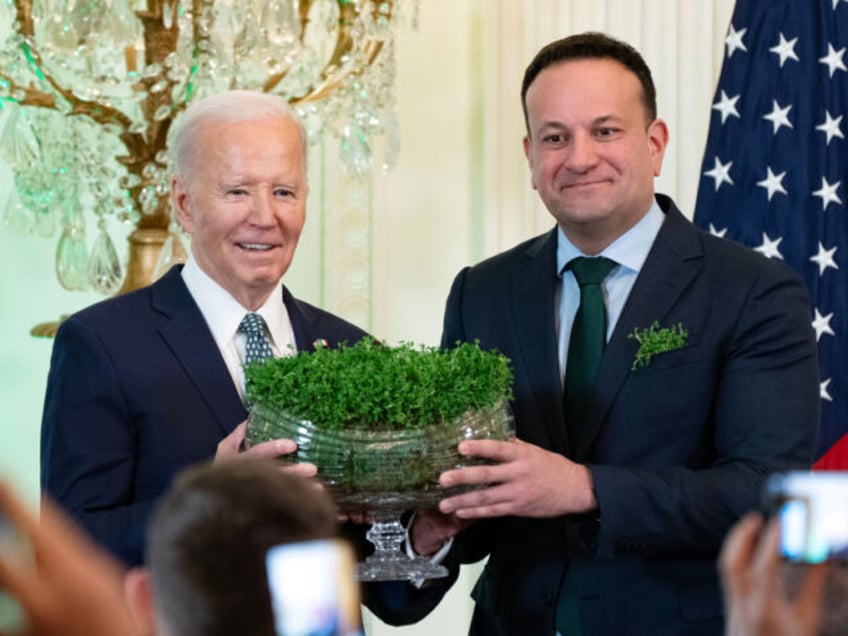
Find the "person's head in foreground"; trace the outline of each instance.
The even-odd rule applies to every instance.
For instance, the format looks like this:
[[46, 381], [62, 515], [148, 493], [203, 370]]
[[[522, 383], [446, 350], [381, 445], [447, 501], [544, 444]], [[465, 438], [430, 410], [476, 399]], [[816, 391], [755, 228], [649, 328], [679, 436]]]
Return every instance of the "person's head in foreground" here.
[[281, 472], [277, 462], [258, 459], [234, 459], [224, 462], [191, 468], [180, 475], [157, 509], [148, 530], [147, 570], [133, 571], [127, 586], [130, 600], [142, 625], [150, 626], [149, 618], [155, 616], [156, 633], [160, 636], [274, 636], [274, 619], [266, 572], [266, 554], [270, 548], [282, 544], [335, 537], [337, 533], [336, 511], [329, 497], [313, 482], [298, 476]]

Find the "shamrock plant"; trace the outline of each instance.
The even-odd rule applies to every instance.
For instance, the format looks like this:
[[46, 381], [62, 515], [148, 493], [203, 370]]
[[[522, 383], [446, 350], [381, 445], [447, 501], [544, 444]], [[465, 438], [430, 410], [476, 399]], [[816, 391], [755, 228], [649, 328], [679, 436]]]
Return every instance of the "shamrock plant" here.
[[631, 369], [635, 370], [646, 367], [651, 363], [653, 357], [659, 354], [682, 348], [687, 344], [688, 332], [681, 323], [665, 328], [661, 328], [658, 321], [654, 321], [648, 328], [636, 328], [628, 337], [636, 340], [639, 344]]
[[302, 352], [290, 357], [276, 358], [245, 366], [248, 401], [319, 423], [325, 429], [361, 428], [365, 429], [386, 428], [406, 429], [450, 421], [473, 409], [489, 406], [501, 399], [511, 397], [512, 374], [508, 358], [495, 351], [484, 351], [475, 343], [458, 343], [454, 348], [446, 349], [402, 343], [398, 346], [386, 346], [367, 338], [352, 345], [344, 344], [335, 349], [320, 347], [311, 352]]

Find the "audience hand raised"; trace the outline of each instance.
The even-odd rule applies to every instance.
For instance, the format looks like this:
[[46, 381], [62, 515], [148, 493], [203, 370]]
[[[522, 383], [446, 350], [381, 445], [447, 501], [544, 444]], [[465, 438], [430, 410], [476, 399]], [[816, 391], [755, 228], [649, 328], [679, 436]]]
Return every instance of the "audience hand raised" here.
[[25, 631], [14, 636], [106, 636], [138, 634], [123, 596], [123, 569], [117, 562], [98, 548], [74, 526], [56, 506], [45, 500], [42, 506], [40, 523], [13, 493], [7, 484], [0, 482], [0, 506], [17, 530], [29, 544], [31, 553], [27, 558], [10, 559], [8, 555], [0, 555], [0, 587], [17, 600], [24, 612], [28, 625]]
[[727, 621], [726, 636], [812, 636], [817, 633], [821, 615], [823, 591], [829, 568], [827, 563], [810, 565], [795, 596], [790, 598], [785, 590], [781, 569], [779, 526], [777, 522], [765, 523], [761, 515], [752, 513], [743, 518], [729, 533], [719, 559], [719, 567], [723, 584]]

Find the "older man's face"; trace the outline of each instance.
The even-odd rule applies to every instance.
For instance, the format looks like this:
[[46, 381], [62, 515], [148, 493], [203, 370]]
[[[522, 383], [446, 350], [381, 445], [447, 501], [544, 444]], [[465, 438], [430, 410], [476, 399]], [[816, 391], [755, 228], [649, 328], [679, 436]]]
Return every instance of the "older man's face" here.
[[211, 122], [203, 132], [191, 183], [177, 176], [172, 185], [173, 197], [179, 221], [192, 238], [192, 252], [203, 271], [223, 287], [247, 309], [258, 308], [275, 289], [291, 263], [304, 222], [308, 188], [304, 171], [303, 148], [298, 126], [291, 120], [281, 117], [231, 123]]

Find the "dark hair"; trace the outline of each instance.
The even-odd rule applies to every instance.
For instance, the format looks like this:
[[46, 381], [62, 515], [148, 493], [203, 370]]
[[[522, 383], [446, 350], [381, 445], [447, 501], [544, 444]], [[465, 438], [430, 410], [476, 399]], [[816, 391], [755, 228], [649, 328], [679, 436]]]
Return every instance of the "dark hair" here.
[[337, 536], [336, 510], [329, 498], [305, 478], [280, 472], [278, 462], [255, 459], [234, 459], [222, 463], [191, 468], [181, 473], [158, 507], [148, 530], [147, 555], [157, 613], [164, 621], [170, 633], [180, 636], [274, 636], [274, 620], [266, 577], [265, 558], [268, 549], [279, 544]]
[[598, 32], [586, 32], [567, 37], [548, 44], [539, 51], [525, 70], [521, 90], [521, 98], [526, 127], [529, 135], [529, 122], [526, 103], [526, 94], [530, 86], [542, 70], [550, 66], [570, 60], [593, 59], [611, 59], [620, 63], [634, 74], [639, 80], [642, 87], [642, 96], [648, 123], [657, 117], [656, 91], [649, 68], [639, 52], [627, 43]]

